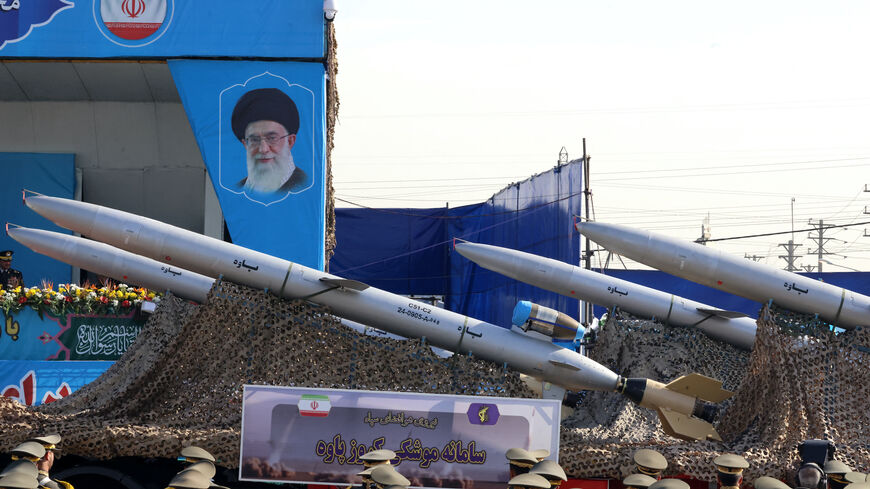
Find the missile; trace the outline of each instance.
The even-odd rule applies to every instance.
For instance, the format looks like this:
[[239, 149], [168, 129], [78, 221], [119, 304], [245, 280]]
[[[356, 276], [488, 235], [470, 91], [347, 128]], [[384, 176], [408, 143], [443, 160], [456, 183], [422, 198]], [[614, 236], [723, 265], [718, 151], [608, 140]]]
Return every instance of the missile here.
[[[136, 215], [87, 203], [35, 194], [24, 196], [28, 207], [62, 227], [73, 230], [98, 241], [211, 277], [223, 276], [227, 280], [261, 289], [283, 298], [305, 300], [328, 307], [338, 316], [406, 337], [424, 338], [431, 344], [457, 353], [473, 355], [496, 363], [508, 365], [520, 372], [569, 390], [589, 390], [615, 392], [630, 380], [651, 385], [649, 379], [625, 379], [602, 365], [576, 352], [520, 332], [506, 329], [472, 318], [313, 269], [272, 256]], [[693, 386], [685, 391], [658, 389], [660, 396], [641, 395], [649, 404], [680, 413], [681, 417], [661, 418], [665, 429], [689, 440], [700, 432], [694, 424], [703, 423], [706, 438], [718, 438], [711, 423], [717, 406], [709, 405], [710, 389], [698, 390]], [[731, 393], [721, 389], [714, 398], [727, 398]]]
[[779, 306], [797, 312], [816, 315], [832, 324], [848, 329], [870, 324], [870, 297], [836, 286], [763, 264], [731, 255], [702, 245], [623, 226], [603, 223], [577, 221], [574, 226], [580, 233], [611, 251], [667, 273], [707, 286], [762, 303], [771, 300]]
[[79, 237], [48, 231], [17, 226], [7, 225], [7, 235], [18, 242], [36, 252], [58, 260], [114, 279], [124, 283], [131, 283], [154, 290], [170, 290], [179, 297], [204, 303], [208, 293], [214, 283], [214, 279], [115, 248], [105, 244]]
[[522, 282], [554, 292], [564, 296], [577, 298], [607, 307], [616, 306], [639, 317], [655, 318], [672, 325], [697, 328], [709, 336], [747, 350], [752, 349], [756, 331], [756, 321], [741, 313], [723, 310], [698, 302], [551, 259], [515, 250], [489, 245], [460, 241], [453, 244], [457, 252], [482, 267]]

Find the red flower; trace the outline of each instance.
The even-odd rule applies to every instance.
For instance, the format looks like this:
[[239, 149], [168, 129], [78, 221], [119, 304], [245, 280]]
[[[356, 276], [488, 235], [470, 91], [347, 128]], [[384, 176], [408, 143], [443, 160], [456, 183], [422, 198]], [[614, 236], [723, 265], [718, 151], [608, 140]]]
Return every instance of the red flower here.
[[50, 299], [47, 298], [43, 300], [44, 304], [49, 304], [51, 303]]
[[21, 296], [20, 298], [19, 296], [18, 302], [19, 304], [23, 304], [27, 302], [27, 298], [25, 296]]
[[70, 296], [66, 296], [65, 299], [66, 302], [72, 302], [72, 297]]
[[120, 304], [124, 307], [129, 307], [131, 304], [129, 300], [125, 300]]
[[101, 302], [105, 304], [108, 303], [108, 298], [106, 296], [102, 296], [99, 298], [100, 302]]

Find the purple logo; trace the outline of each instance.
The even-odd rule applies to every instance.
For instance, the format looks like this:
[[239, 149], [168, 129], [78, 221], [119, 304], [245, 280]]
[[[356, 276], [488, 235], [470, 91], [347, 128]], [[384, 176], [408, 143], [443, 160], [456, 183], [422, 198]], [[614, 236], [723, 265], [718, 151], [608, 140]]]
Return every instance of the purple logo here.
[[472, 403], [469, 407], [467, 414], [470, 423], [478, 425], [495, 425], [497, 422], [500, 415], [498, 409], [497, 405], [493, 404], [476, 403]]
[[19, 41], [27, 37], [34, 27], [40, 27], [49, 23], [58, 12], [67, 8], [72, 8], [74, 3], [64, 0], [46, 0], [38, 2], [23, 0], [0, 0], [0, 50], [8, 43]]

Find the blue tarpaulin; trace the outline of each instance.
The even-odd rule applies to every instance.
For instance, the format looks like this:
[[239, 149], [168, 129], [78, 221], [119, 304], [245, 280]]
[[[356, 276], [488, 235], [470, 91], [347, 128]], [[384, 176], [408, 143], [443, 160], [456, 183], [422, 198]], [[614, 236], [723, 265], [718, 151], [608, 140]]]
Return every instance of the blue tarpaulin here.
[[519, 300], [527, 300], [577, 316], [577, 301], [525, 285], [480, 268], [452, 250], [453, 238], [523, 250], [576, 264], [579, 256], [579, 235], [573, 231], [572, 216], [580, 213], [582, 198], [582, 166], [579, 161], [563, 165], [506, 188], [484, 203], [453, 208], [415, 209], [336, 209], [336, 252], [330, 263], [330, 272], [343, 277], [355, 279], [398, 294], [409, 295], [444, 295], [445, 308], [509, 328], [512, 310]]

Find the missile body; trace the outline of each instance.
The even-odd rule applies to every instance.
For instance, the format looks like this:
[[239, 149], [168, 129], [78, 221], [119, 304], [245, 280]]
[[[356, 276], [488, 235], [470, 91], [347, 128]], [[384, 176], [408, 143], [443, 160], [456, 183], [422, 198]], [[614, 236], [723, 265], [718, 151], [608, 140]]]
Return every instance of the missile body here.
[[670, 274], [752, 300], [764, 302], [772, 299], [778, 305], [797, 312], [819, 315], [822, 319], [846, 329], [852, 329], [858, 326], [870, 324], [870, 297], [829, 284], [749, 260], [729, 255], [719, 250], [711, 249], [701, 245], [618, 225], [579, 221], [574, 225], [579, 232], [609, 250]]
[[[619, 388], [627, 382], [642, 383], [648, 379], [626, 379], [594, 361], [573, 351], [516, 331], [509, 330], [478, 320], [284, 260], [139, 216], [82, 202], [32, 194], [24, 199], [28, 207], [57, 224], [102, 242], [176, 266], [212, 277], [221, 275], [227, 280], [266, 290], [281, 297], [306, 300], [327, 306], [339, 316], [406, 337], [425, 338], [433, 345], [458, 353], [468, 353], [499, 364], [504, 363], [523, 373], [569, 390], [586, 390], [635, 392]], [[721, 389], [712, 395], [710, 388], [695, 393], [693, 388], [681, 391], [671, 390], [667, 385], [664, 394], [647, 398], [648, 406], [663, 401], [666, 408], [679, 415], [670, 419], [660, 416], [666, 431], [686, 439], [719, 437], [710, 423], [693, 415], [697, 412], [711, 413], [716, 409], [706, 402], [710, 397], [726, 398], [732, 394]], [[697, 403], [708, 408], [698, 410]], [[699, 375], [713, 383], [718, 382]]]
[[457, 242], [454, 247], [459, 253], [482, 267], [534, 286], [549, 290], [564, 296], [577, 298], [607, 307], [615, 305], [628, 312], [641, 317], [656, 318], [673, 325], [697, 328], [712, 337], [744, 349], [751, 349], [754, 343], [756, 328], [755, 320], [745, 317], [735, 317], [735, 313], [719, 310], [711, 306], [623, 280], [587, 270], [558, 261], [515, 250], [489, 245], [466, 242]]
[[74, 236], [49, 231], [10, 226], [6, 231], [9, 236], [34, 251], [72, 265], [127, 283], [135, 284], [154, 290], [170, 290], [177, 296], [204, 303], [208, 293], [214, 283], [214, 279], [115, 248], [106, 244]]

